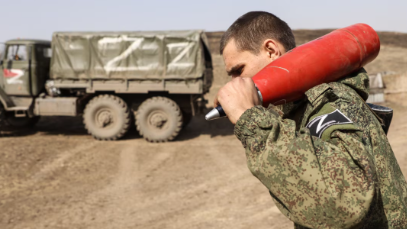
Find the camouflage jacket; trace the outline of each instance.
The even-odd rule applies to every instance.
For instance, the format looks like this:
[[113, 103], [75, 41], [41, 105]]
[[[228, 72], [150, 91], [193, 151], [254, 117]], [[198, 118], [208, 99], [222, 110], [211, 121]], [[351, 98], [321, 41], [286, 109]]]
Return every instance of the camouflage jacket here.
[[235, 134], [242, 143], [246, 151], [247, 163], [250, 170], [269, 190], [274, 201], [282, 213], [295, 223], [295, 228], [407, 228], [407, 184], [380, 123], [365, 103], [369, 89], [369, 78], [362, 68], [360, 71], [336, 82], [321, 84], [307, 91], [303, 103], [289, 114], [284, 116], [280, 110], [273, 106], [266, 108], [259, 106], [246, 110], [235, 125]]

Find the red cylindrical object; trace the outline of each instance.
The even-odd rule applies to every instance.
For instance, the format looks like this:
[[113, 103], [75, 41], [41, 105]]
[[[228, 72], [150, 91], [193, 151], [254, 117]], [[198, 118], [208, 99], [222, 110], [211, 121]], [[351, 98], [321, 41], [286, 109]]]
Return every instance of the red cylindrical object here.
[[304, 96], [304, 93], [311, 88], [322, 83], [326, 83], [335, 81], [361, 68], [376, 58], [380, 50], [380, 42], [377, 33], [369, 26], [365, 24], [356, 24], [345, 28], [336, 30], [324, 36], [297, 47], [283, 55], [260, 71], [252, 78], [263, 97], [263, 105], [266, 106], [271, 103], [276, 105], [281, 104], [299, 99]]

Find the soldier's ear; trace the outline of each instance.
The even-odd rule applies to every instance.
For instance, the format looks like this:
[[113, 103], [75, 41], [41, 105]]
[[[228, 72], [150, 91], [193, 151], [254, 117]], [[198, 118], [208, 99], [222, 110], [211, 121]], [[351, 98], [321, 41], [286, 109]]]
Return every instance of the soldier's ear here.
[[280, 47], [276, 41], [272, 39], [267, 39], [263, 42], [262, 49], [263, 55], [268, 55], [266, 56], [272, 60], [270, 61], [272, 61], [276, 59], [282, 55], [282, 51]]

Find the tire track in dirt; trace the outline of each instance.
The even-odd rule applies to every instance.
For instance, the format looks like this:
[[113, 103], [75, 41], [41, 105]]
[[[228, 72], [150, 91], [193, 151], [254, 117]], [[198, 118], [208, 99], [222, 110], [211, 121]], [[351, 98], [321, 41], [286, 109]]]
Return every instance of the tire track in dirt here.
[[96, 141], [89, 144], [80, 145], [72, 149], [64, 151], [58, 154], [56, 158], [47, 164], [39, 171], [32, 176], [27, 180], [12, 187], [13, 188], [4, 189], [4, 195], [7, 196], [11, 195], [15, 192], [19, 192], [20, 191], [28, 188], [37, 184], [43, 180], [47, 177], [53, 174], [55, 171], [64, 167], [64, 163], [72, 157], [79, 153], [88, 150], [102, 143]]
[[[65, 206], [58, 212], [51, 213], [45, 218], [41, 218], [29, 224], [23, 224], [18, 226], [18, 228], [25, 228], [31, 225], [36, 225], [36, 228], [44, 228], [50, 225], [57, 226], [65, 226], [63, 225], [58, 225], [57, 222], [63, 222], [66, 218], [70, 223], [74, 222], [80, 225], [86, 225], [84, 228], [99, 228], [92, 225], [87, 225], [87, 221], [90, 223], [97, 219], [103, 220], [96, 225], [105, 226], [110, 222], [104, 222], [106, 218], [118, 219], [125, 215], [123, 208], [126, 207], [133, 193], [137, 191], [138, 186], [137, 184], [147, 171], [143, 172], [138, 171], [135, 162], [137, 158], [136, 153], [136, 148], [132, 145], [120, 144], [116, 144], [115, 148], [124, 148], [120, 150], [118, 170], [117, 173], [110, 183], [103, 188], [89, 194], [75, 204], [69, 206]], [[162, 163], [171, 155], [171, 151], [169, 151], [159, 154], [151, 160], [151, 168], [154, 169], [158, 165]], [[68, 156], [61, 156], [50, 165], [43, 169], [44, 174], [48, 173], [61, 162], [69, 158]], [[93, 147], [92, 145], [85, 148]], [[38, 173], [43, 175], [43, 172]]]
[[51, 174], [59, 168], [64, 166], [64, 162], [68, 161], [70, 158], [81, 152], [86, 151], [96, 146], [96, 145], [100, 145], [102, 143], [95, 141], [91, 142], [91, 143], [78, 146], [73, 149], [65, 151], [59, 154], [58, 157], [51, 162], [47, 164], [38, 172], [33, 175], [29, 183], [34, 183], [38, 182], [42, 180]]
[[[206, 193], [204, 199], [199, 198], [209, 189], [216, 189], [216, 198], [224, 199], [231, 195], [238, 190], [248, 185], [248, 183], [256, 183], [255, 179], [250, 174], [247, 169], [243, 170], [239, 169], [237, 165], [229, 162], [229, 166], [225, 167], [223, 162], [228, 162], [230, 158], [223, 154], [219, 148], [220, 146], [227, 147], [234, 149], [235, 145], [223, 144], [217, 144], [213, 146], [200, 147], [205, 149], [206, 153], [210, 152], [211, 162], [218, 165], [232, 175], [228, 175], [221, 173], [202, 183], [192, 187], [187, 187], [180, 191], [165, 190], [162, 194], [150, 199], [146, 202], [139, 203], [134, 216], [139, 226], [143, 225], [149, 228], [163, 228], [162, 222], [168, 222], [164, 228], [182, 228], [201, 227], [198, 225], [205, 224], [206, 219], [216, 218], [218, 214], [226, 211], [230, 211], [227, 204], [214, 207], [213, 203], [217, 203], [212, 197], [208, 197]], [[160, 214], [151, 215], [147, 212], [154, 212], [158, 205], [169, 210]], [[186, 206], [174, 208], [177, 204], [182, 206], [185, 199], [190, 199], [195, 203], [188, 203]], [[211, 201], [210, 206], [205, 207], [207, 201]], [[200, 148], [193, 144], [190, 148]], [[182, 215], [182, 221], [179, 221], [179, 215]], [[205, 152], [199, 152], [200, 155]], [[242, 181], [237, 183], [235, 181]], [[267, 213], [263, 213], [262, 216]]]
[[[150, 145], [146, 142], [136, 146], [128, 144], [117, 144], [117, 147], [122, 148], [120, 152], [119, 169], [111, 183], [103, 188], [88, 195], [84, 200], [63, 209], [57, 213], [49, 214], [46, 219], [42, 218], [34, 223], [39, 228], [49, 225], [57, 225], [54, 223], [66, 218], [70, 222], [75, 222], [88, 228], [108, 227], [132, 228], [144, 225], [149, 225], [154, 228], [156, 224], [155, 220], [165, 217], [172, 221], [175, 225], [167, 228], [187, 228], [186, 225], [194, 225], [197, 217], [203, 217], [207, 214], [213, 216], [213, 212], [226, 210], [227, 206], [213, 206], [208, 210], [202, 208], [205, 204], [205, 199], [200, 198], [207, 189], [215, 189], [218, 196], [228, 196], [237, 189], [241, 189], [248, 184], [245, 182], [234, 184], [237, 180], [244, 181], [252, 178], [247, 170], [239, 170], [234, 166], [227, 167], [228, 173], [233, 172], [232, 176], [222, 173], [212, 177], [204, 182], [177, 190], [166, 190], [164, 186], [162, 191], [153, 196], [149, 196], [148, 193], [143, 192], [142, 184], [146, 174], [151, 176], [162, 175], [161, 168], [165, 168], [166, 161], [177, 157], [177, 152], [185, 152], [187, 147], [183, 144], [177, 143], [169, 143], [171, 147], [167, 145]], [[228, 158], [224, 155], [220, 156], [219, 152], [213, 151], [213, 147], [202, 147], [202, 144], [189, 144], [189, 148], [201, 148], [199, 154], [209, 153], [211, 162], [223, 166], [220, 162]], [[137, 160], [139, 155], [136, 148], [147, 149], [156, 153], [142, 166], [143, 170], [137, 169]], [[179, 221], [179, 216], [171, 213], [185, 210], [184, 214], [191, 220]], [[184, 201], [184, 199], [191, 199], [197, 203], [189, 204], [178, 209], [177, 204]], [[169, 208], [164, 211], [156, 211], [159, 206]], [[119, 226], [116, 222], [123, 222]], [[162, 219], [158, 223], [162, 222]]]

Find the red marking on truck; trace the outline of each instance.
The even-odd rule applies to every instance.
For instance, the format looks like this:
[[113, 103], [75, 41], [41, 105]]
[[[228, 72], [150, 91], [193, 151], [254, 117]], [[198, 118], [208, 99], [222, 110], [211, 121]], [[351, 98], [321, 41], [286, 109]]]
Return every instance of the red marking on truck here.
[[3, 69], [3, 76], [6, 78], [8, 78], [7, 81], [8, 84], [22, 84], [23, 82], [20, 78], [24, 75], [24, 71], [20, 69]]
[[[3, 73], [4, 77], [9, 78], [17, 76], [22, 73], [18, 72], [14, 71], [19, 69], [10, 69], [12, 70], [7, 69], [3, 69]], [[19, 71], [21, 71], [20, 69]]]

